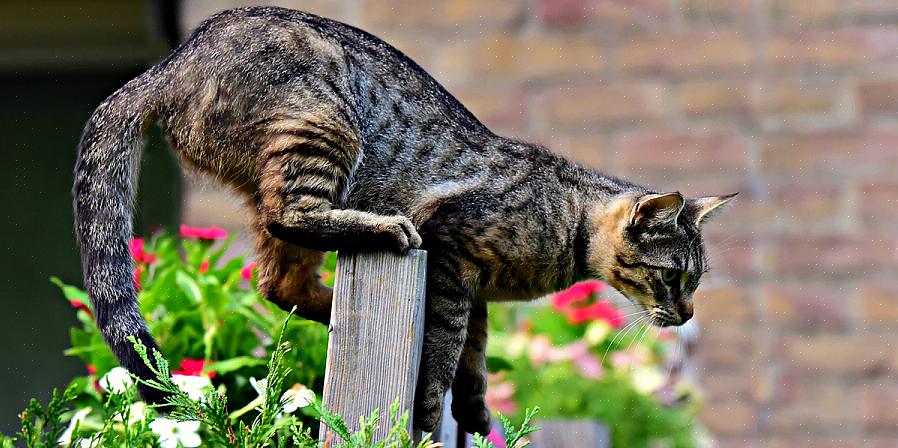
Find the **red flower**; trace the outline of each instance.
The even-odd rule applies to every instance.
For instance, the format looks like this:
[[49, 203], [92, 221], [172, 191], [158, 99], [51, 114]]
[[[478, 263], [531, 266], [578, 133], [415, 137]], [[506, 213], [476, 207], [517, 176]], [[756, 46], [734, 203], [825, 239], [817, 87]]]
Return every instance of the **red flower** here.
[[247, 280], [251, 280], [253, 271], [256, 268], [257, 264], [256, 262], [250, 262], [242, 268], [240, 274], [243, 279]]
[[606, 301], [600, 301], [584, 307], [574, 308], [568, 311], [567, 316], [569, 321], [574, 324], [581, 324], [590, 321], [599, 320], [603, 320], [615, 328], [620, 328], [623, 322], [621, 313], [610, 303]]
[[149, 253], [144, 251], [144, 240], [141, 238], [132, 238], [129, 245], [130, 250], [132, 257], [136, 262], [141, 263], [150, 263], [154, 262], [157, 258], [156, 254]]
[[589, 280], [581, 282], [575, 284], [566, 290], [557, 293], [552, 296], [551, 301], [552, 305], [556, 310], [563, 311], [567, 310], [573, 304], [586, 300], [596, 293], [600, 292], [605, 288], [605, 284], [596, 280]]
[[197, 238], [203, 240], [217, 240], [226, 238], [228, 235], [227, 231], [217, 226], [213, 226], [208, 228], [192, 227], [182, 224], [180, 227], [180, 235], [184, 238]]
[[140, 277], [143, 271], [143, 266], [141, 265], [137, 265], [134, 269], [133, 274], [133, 278], [135, 286], [136, 291], [140, 291], [141, 290], [141, 286]]
[[203, 260], [199, 266], [198, 271], [201, 273], [205, 273], [209, 270], [210, 266], [210, 262], [207, 258], [206, 260]]
[[204, 373], [206, 362], [204, 359], [195, 359], [185, 358], [180, 363], [180, 370], [171, 371], [172, 374], [175, 374], [189, 376], [207, 376], [212, 379], [216, 374], [215, 370]]
[[91, 311], [87, 305], [81, 301], [76, 299], [70, 299], [70, 305], [74, 308], [78, 309], [85, 312], [86, 313], [90, 316], [93, 317], [93, 315]]

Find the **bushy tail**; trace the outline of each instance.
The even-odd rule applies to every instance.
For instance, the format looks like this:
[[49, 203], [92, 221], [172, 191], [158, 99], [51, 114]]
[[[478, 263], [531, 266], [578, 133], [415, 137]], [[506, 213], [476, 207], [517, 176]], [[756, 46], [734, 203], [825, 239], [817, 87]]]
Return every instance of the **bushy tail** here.
[[[137, 172], [141, 155], [143, 127], [155, 108], [150, 97], [155, 95], [152, 72], [148, 72], [130, 82], [106, 99], [95, 111], [87, 123], [79, 145], [73, 191], [76, 237], [80, 246], [85, 286], [94, 308], [98, 328], [123, 367], [144, 380], [155, 376], [142, 361], [127, 338], [132, 335], [152, 350], [157, 348], [138, 307], [129, 242], [132, 235], [132, 207], [135, 195]], [[146, 401], [157, 403], [162, 400], [163, 394], [153, 389], [141, 387], [141, 393]]]

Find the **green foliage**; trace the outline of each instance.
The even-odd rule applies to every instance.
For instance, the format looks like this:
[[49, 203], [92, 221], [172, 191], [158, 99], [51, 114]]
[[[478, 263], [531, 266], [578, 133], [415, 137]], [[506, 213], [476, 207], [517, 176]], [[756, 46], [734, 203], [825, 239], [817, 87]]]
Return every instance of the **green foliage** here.
[[[280, 331], [276, 348], [269, 359], [263, 403], [256, 408], [257, 414], [250, 424], [232, 420], [227, 411], [227, 397], [218, 391], [210, 391], [200, 400], [192, 399], [171, 381], [168, 361], [158, 352], [148, 353], [147, 348], [137, 340], [130, 339], [144, 363], [152, 369], [157, 378], [137, 381], [170, 394], [161, 407], [167, 410], [167, 417], [182, 422], [199, 421], [204, 427], [202, 441], [203, 445], [239, 448], [262, 447], [285, 447], [316, 448], [321, 445], [309, 427], [293, 416], [285, 415], [284, 382], [290, 375], [290, 369], [286, 364], [291, 347], [283, 339], [288, 326], [286, 319]], [[151, 430], [153, 421], [160, 418], [151, 410], [139, 416], [132, 415], [137, 398], [136, 389], [134, 385], [124, 392], [105, 394], [102, 403], [102, 417], [95, 426], [74, 422], [70, 424], [71, 437], [62, 446], [77, 447], [160, 447], [159, 437]], [[408, 412], [400, 413], [398, 401], [390, 407], [390, 430], [386, 439], [378, 440], [373, 437], [380, 423], [377, 410], [373, 411], [370, 417], [360, 421], [358, 430], [352, 432], [341, 417], [327, 411], [323, 404], [314, 401], [311, 406], [316, 415], [345, 441], [339, 443], [325, 442], [323, 446], [337, 448], [434, 448], [440, 446], [427, 438], [415, 444], [407, 429], [409, 421]], [[0, 447], [12, 447], [15, 442], [21, 442], [28, 447], [54, 447], [64, 432], [63, 418], [77, 398], [76, 387], [71, 387], [63, 394], [54, 393], [50, 403], [45, 410], [34, 400], [22, 414], [22, 429], [15, 438], [3, 436], [0, 440]], [[161, 446], [174, 446], [178, 443], [166, 445], [164, 441]]]
[[[511, 422], [501, 413], [498, 415], [503, 427], [506, 438], [505, 442], [507, 448], [522, 448], [529, 445], [529, 441], [523, 437], [542, 428], [531, 425], [533, 417], [541, 410], [538, 406], [533, 408], [525, 410], [523, 421], [519, 428], [515, 429]], [[474, 434], [473, 441], [476, 448], [495, 448], [494, 444], [479, 434]]]
[[[503, 359], [506, 365], [492, 375], [488, 391], [493, 407], [523, 417], [517, 410], [540, 405], [542, 418], [565, 419], [591, 419], [601, 421], [610, 427], [612, 445], [616, 448], [646, 446], [695, 447], [702, 431], [696, 417], [699, 406], [695, 391], [689, 383], [669, 375], [668, 364], [676, 361], [677, 336], [668, 330], [649, 327], [641, 312], [634, 311], [635, 321], [629, 326], [622, 325], [622, 314], [606, 302], [600, 305], [601, 283], [589, 282], [580, 284], [553, 297], [548, 305], [528, 307], [493, 305], [490, 310], [491, 328], [501, 330], [492, 332], [488, 349], [490, 358]], [[582, 319], [583, 310], [593, 310], [588, 319]], [[503, 390], [512, 392], [497, 396]], [[501, 366], [495, 360], [491, 366]]]

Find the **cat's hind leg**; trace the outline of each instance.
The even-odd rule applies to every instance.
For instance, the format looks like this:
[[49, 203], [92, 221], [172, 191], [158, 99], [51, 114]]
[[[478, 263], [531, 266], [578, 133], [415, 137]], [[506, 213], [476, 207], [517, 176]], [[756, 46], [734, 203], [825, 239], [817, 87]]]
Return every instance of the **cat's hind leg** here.
[[266, 229], [272, 236], [300, 246], [323, 250], [350, 249], [375, 250], [389, 250], [401, 253], [420, 246], [421, 239], [413, 223], [405, 216], [386, 216], [355, 210], [339, 208], [348, 190], [352, 174], [362, 155], [358, 142], [346, 126], [303, 120], [293, 120], [273, 134], [260, 156], [260, 193], [259, 212]]
[[465, 432], [485, 435], [489, 433], [491, 428], [491, 414], [486, 404], [485, 397], [487, 386], [487, 378], [486, 351], [488, 323], [487, 316], [487, 307], [485, 301], [475, 300], [471, 309], [465, 342], [452, 385], [452, 415]]
[[453, 381], [465, 341], [470, 311], [473, 298], [470, 288], [463, 282], [458, 266], [453, 260], [435, 254], [428, 261], [428, 270], [426, 290], [426, 306], [424, 338], [421, 363], [416, 391], [416, 401], [413, 415], [415, 427], [423, 431], [432, 432], [437, 429], [442, 417], [444, 396]]
[[259, 228], [256, 243], [258, 285], [259, 291], [264, 297], [288, 312], [296, 305], [296, 314], [305, 318], [327, 324], [330, 318], [332, 299], [332, 288], [322, 284], [319, 271], [323, 260], [323, 252], [317, 250], [300, 247], [269, 236]]

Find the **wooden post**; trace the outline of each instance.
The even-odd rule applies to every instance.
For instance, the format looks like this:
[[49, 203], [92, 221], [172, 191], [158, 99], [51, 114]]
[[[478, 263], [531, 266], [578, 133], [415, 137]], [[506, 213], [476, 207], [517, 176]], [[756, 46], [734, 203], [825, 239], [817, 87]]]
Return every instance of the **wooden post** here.
[[[382, 438], [388, 434], [388, 411], [393, 401], [398, 399], [402, 410], [412, 411], [423, 340], [425, 295], [426, 251], [413, 250], [404, 256], [381, 252], [375, 253], [340, 253], [335, 274], [334, 297], [331, 317], [323, 399], [329, 410], [343, 417], [351, 428], [357, 428], [360, 417], [369, 415], [372, 410], [379, 409], [381, 420], [380, 428], [375, 437]], [[319, 439], [339, 441], [338, 436], [322, 425]]]

